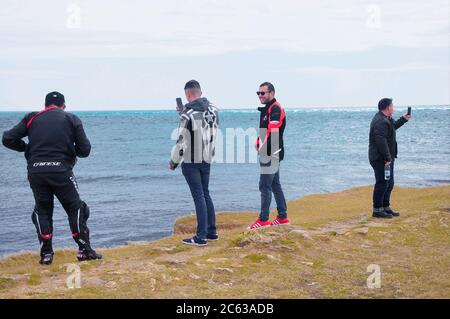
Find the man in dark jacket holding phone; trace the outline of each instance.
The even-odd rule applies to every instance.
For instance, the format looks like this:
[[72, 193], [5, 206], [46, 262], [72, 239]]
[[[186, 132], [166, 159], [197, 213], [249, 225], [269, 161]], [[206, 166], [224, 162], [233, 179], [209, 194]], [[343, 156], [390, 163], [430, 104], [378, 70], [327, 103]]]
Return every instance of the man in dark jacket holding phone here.
[[[396, 121], [391, 117], [394, 111], [392, 99], [384, 98], [379, 101], [378, 106], [379, 112], [373, 118], [370, 126], [369, 141], [369, 160], [375, 174], [376, 181], [373, 193], [373, 217], [386, 218], [390, 218], [401, 215], [390, 208], [390, 196], [394, 186], [394, 162], [397, 155], [397, 151], [396, 130], [406, 123], [412, 115], [406, 114]], [[386, 180], [385, 171], [387, 167], [390, 171], [390, 178]]]
[[[75, 115], [64, 111], [66, 106], [64, 96], [58, 92], [52, 92], [46, 95], [45, 104], [45, 109], [39, 112], [28, 113], [17, 125], [10, 130], [4, 132], [2, 140], [4, 146], [19, 152], [25, 152], [28, 166], [28, 178], [35, 200], [35, 207], [32, 214], [32, 220], [35, 225], [41, 247], [41, 255], [40, 264], [52, 264], [54, 254], [52, 245], [54, 196], [60, 201], [68, 216], [73, 238], [79, 247], [78, 260], [102, 259], [101, 255], [97, 254], [90, 246], [89, 233], [87, 222], [89, 215], [89, 207], [80, 199], [77, 182], [73, 174], [72, 169], [76, 162], [77, 157], [87, 157], [91, 149], [91, 145], [85, 133], [80, 119]], [[28, 136], [28, 144], [21, 139]]]

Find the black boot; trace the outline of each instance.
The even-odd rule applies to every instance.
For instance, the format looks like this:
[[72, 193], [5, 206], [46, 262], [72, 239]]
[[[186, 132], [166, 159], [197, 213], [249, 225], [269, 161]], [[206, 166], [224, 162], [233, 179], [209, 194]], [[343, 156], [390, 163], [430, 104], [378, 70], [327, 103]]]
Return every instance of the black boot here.
[[93, 260], [102, 259], [102, 255], [101, 254], [97, 254], [95, 250], [91, 248], [90, 244], [89, 235], [89, 230], [87, 227], [83, 233], [77, 233], [73, 234], [73, 238], [77, 243], [79, 247], [79, 251], [77, 255], [77, 257], [78, 261]]
[[38, 238], [40, 243], [41, 248], [40, 251], [40, 258], [41, 256], [39, 263], [42, 265], [49, 265], [52, 263], [53, 259], [53, 255], [54, 255], [52, 247], [52, 234], [38, 234]]
[[374, 207], [372, 216], [376, 218], [388, 218], [388, 219], [393, 217], [392, 215], [386, 212], [385, 212], [383, 208], [375, 208]]
[[39, 262], [42, 265], [48, 265], [52, 264], [53, 258], [54, 253], [52, 252], [50, 253], [41, 253], [41, 258]]
[[96, 251], [91, 248], [87, 249], [84, 249], [79, 251], [77, 255], [77, 257], [78, 261], [95, 260], [97, 260], [102, 259], [102, 255], [97, 253], [96, 252]]
[[394, 211], [389, 207], [384, 207], [384, 211], [389, 214], [393, 216], [393, 217], [397, 217], [400, 216], [400, 213]]

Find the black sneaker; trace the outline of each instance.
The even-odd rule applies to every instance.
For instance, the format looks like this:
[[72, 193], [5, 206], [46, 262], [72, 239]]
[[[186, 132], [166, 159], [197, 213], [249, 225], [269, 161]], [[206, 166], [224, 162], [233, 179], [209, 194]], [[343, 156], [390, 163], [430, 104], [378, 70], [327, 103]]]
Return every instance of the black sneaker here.
[[80, 250], [77, 255], [77, 257], [78, 261], [95, 260], [97, 260], [102, 259], [102, 255], [95, 252], [95, 250], [89, 250], [83, 249], [85, 250]]
[[207, 241], [199, 238], [196, 236], [194, 236], [194, 237], [182, 240], [182, 243], [189, 245], [200, 246], [205, 246], [207, 245]]
[[385, 212], [393, 216], [394, 217], [399, 217], [400, 215], [400, 213], [394, 211], [390, 208], [388, 207], [384, 209]]
[[216, 234], [212, 234], [214, 235], [207, 235], [207, 241], [215, 241], [219, 240], [219, 236]]
[[48, 265], [52, 264], [53, 258], [54, 253], [41, 253], [41, 258], [39, 262], [42, 265]]
[[380, 211], [378, 212], [373, 212], [372, 216], [376, 218], [387, 218], [389, 219], [393, 217], [392, 215], [384, 211]]

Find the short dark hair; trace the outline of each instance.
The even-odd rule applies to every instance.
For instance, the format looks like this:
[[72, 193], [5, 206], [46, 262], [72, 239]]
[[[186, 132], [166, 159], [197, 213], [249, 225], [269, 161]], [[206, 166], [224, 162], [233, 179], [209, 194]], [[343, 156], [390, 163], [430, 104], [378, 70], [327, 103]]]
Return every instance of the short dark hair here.
[[275, 89], [273, 84], [269, 82], [265, 82], [261, 84], [260, 87], [265, 86], [267, 86], [270, 93], [271, 92], [275, 92]]
[[201, 89], [199, 82], [195, 80], [191, 80], [189, 81], [185, 84], [184, 90], [188, 89]]
[[390, 98], [384, 98], [380, 100], [378, 104], [378, 109], [381, 111], [386, 109], [391, 105], [393, 100]]

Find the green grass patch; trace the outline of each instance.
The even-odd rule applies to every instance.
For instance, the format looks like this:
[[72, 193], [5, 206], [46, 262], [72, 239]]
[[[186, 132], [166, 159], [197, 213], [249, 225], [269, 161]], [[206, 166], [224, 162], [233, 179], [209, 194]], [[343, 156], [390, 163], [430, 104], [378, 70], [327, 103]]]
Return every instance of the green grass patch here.
[[8, 278], [0, 277], [0, 290], [9, 289], [14, 287], [18, 284], [17, 283], [14, 279]]
[[27, 284], [31, 286], [36, 286], [41, 284], [41, 277], [40, 273], [38, 273], [34, 272], [36, 273], [31, 273], [27, 281]]
[[250, 261], [253, 262], [261, 262], [268, 259], [269, 258], [265, 255], [261, 254], [250, 254], [246, 256], [245, 255], [245, 259]]

